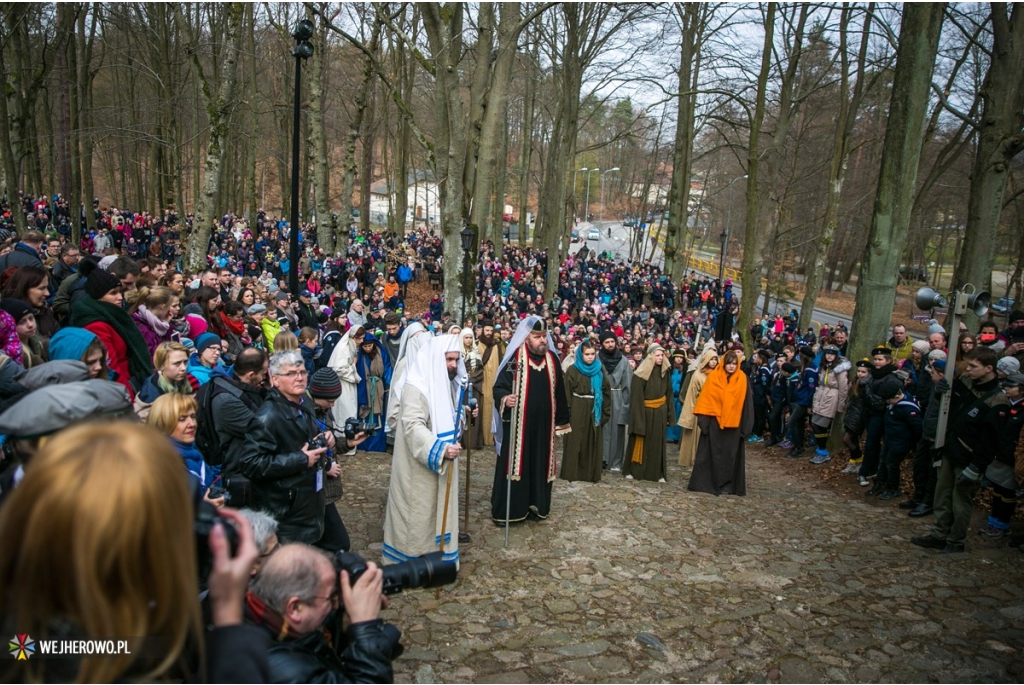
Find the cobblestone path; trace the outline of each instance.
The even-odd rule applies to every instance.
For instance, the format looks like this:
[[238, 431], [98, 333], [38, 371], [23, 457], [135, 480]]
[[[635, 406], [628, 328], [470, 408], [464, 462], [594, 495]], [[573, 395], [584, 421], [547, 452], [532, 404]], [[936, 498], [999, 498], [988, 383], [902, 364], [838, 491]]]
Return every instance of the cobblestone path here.
[[[667, 484], [628, 481], [607, 475], [601, 484], [555, 482], [551, 519], [512, 528], [509, 549], [503, 549], [503, 530], [489, 522], [489, 500], [495, 454], [490, 450], [473, 452], [470, 514], [473, 543], [464, 546], [458, 584], [442, 589], [439, 602], [431, 589], [395, 595], [384, 618], [402, 628], [406, 652], [395, 664], [397, 682], [1022, 682], [1024, 678], [1024, 555], [1004, 544], [982, 543], [972, 530], [966, 555], [943, 556], [909, 545], [908, 537], [926, 532], [929, 524], [909, 519], [891, 503], [871, 504], [857, 490], [831, 490], [761, 449], [748, 450], [748, 497], [716, 497], [686, 492], [688, 470], [670, 464]], [[353, 550], [379, 561], [390, 455], [360, 453], [343, 464], [345, 488], [341, 511], [352, 538]]]

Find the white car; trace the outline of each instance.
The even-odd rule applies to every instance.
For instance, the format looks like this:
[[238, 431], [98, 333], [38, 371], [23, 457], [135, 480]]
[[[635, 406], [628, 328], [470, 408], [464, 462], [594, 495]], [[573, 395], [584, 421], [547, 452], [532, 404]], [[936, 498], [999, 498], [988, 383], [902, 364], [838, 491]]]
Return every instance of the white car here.
[[588, 232], [587, 237], [588, 240], [600, 240], [600, 233], [599, 229], [595, 228], [591, 228]]

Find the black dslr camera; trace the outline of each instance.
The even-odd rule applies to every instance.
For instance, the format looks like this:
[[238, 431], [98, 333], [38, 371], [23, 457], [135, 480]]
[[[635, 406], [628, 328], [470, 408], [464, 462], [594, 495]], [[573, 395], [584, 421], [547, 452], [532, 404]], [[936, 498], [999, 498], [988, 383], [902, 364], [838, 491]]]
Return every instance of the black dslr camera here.
[[375, 423], [364, 421], [352, 416], [346, 420], [344, 426], [344, 432], [346, 439], [353, 440], [360, 433], [372, 433], [378, 428]]
[[194, 487], [194, 516], [193, 527], [196, 543], [197, 561], [200, 583], [204, 588], [209, 574], [212, 569], [213, 561], [212, 553], [209, 546], [209, 536], [215, 524], [221, 523], [229, 544], [232, 558], [237, 554], [239, 543], [238, 534], [232, 522], [220, 515], [216, 507], [203, 499], [202, 487]]
[[[443, 561], [441, 552], [435, 552], [397, 564], [382, 566], [383, 576], [383, 594], [390, 595], [397, 593], [404, 589], [437, 587], [452, 583], [456, 580], [457, 572], [456, 563]], [[339, 551], [335, 553], [334, 562], [335, 571], [340, 575], [341, 569], [348, 572], [351, 585], [354, 585], [367, 569], [366, 561], [357, 554]], [[404, 651], [404, 646], [400, 643], [402, 631], [390, 624], [384, 623], [383, 628], [391, 647], [391, 660], [399, 658]]]
[[324, 449], [328, 447], [327, 439], [323, 433], [321, 433], [309, 440], [309, 449], [311, 450]]

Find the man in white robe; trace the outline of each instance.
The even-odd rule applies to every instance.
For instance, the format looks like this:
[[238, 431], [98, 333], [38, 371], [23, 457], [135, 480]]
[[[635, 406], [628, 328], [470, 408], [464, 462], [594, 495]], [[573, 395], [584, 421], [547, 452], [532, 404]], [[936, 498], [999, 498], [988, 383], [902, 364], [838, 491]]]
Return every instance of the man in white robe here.
[[384, 523], [383, 563], [396, 563], [441, 550], [445, 561], [459, 562], [458, 533], [458, 513], [459, 491], [457, 460], [462, 451], [459, 440], [466, 423], [465, 396], [468, 379], [460, 351], [461, 343], [456, 335], [444, 335], [427, 339], [406, 357], [407, 367], [399, 394], [398, 417], [390, 485]]

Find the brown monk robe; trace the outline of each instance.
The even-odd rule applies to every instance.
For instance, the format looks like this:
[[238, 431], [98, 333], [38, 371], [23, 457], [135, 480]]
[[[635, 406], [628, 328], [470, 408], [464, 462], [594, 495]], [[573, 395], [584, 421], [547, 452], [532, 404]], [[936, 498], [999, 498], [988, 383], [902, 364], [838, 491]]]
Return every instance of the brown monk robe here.
[[495, 333], [493, 325], [489, 320], [483, 320], [481, 334], [477, 343], [482, 366], [482, 395], [479, 399], [479, 417], [486, 417], [483, 432], [483, 446], [494, 446], [494, 437], [489, 428], [494, 405], [493, 388], [501, 361], [505, 353], [505, 345]]
[[665, 350], [659, 345], [652, 345], [647, 356], [633, 374], [630, 403], [629, 437], [623, 469], [626, 478], [665, 482], [666, 476], [666, 429], [670, 424], [672, 416], [672, 401], [671, 365]]
[[[578, 348], [570, 365], [564, 374], [564, 385], [570, 413], [570, 424], [574, 428], [564, 439], [563, 456], [560, 477], [568, 481], [578, 481], [600, 482], [603, 470], [602, 457], [603, 431], [610, 418], [612, 406], [610, 382], [597, 356], [596, 346], [591, 341], [585, 341]], [[600, 396], [595, 391], [594, 385], [601, 385]], [[597, 400], [600, 406], [595, 409]]]

